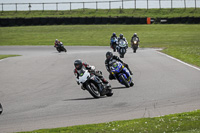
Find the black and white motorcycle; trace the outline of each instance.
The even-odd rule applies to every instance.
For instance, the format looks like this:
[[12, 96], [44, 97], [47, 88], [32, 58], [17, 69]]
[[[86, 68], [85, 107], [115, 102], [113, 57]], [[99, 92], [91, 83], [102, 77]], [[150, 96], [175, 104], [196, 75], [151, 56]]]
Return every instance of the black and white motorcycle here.
[[79, 77], [78, 82], [82, 84], [82, 88], [83, 90], [87, 90], [94, 98], [101, 98], [99, 97], [107, 95], [108, 96], [112, 96], [113, 94], [113, 93], [110, 85], [109, 87], [104, 84], [99, 77], [93, 74], [92, 74], [86, 70], [82, 68], [81, 71], [81, 73]]
[[120, 56], [120, 58], [124, 58], [125, 52], [126, 54], [127, 45], [126, 41], [125, 41], [121, 39], [122, 40], [119, 40], [118, 46], [117, 50], [118, 48], [118, 52]]
[[136, 53], [137, 48], [138, 49], [139, 40], [136, 36], [135, 38], [134, 36], [133, 41], [131, 44], [131, 48], [132, 47], [134, 53]]
[[62, 42], [59, 43], [61, 44], [59, 44], [55, 46], [54, 46], [57, 50], [59, 53], [63, 51], [66, 52], [67, 52], [67, 51], [64, 46]]

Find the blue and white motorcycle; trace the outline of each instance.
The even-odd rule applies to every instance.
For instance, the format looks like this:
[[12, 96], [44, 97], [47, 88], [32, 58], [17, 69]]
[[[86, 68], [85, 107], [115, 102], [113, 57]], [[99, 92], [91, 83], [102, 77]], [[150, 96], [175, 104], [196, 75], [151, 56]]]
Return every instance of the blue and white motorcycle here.
[[134, 84], [132, 78], [128, 69], [120, 62], [116, 61], [111, 67], [112, 68], [110, 68], [113, 75], [119, 82], [127, 87], [127, 88], [133, 86]]
[[118, 39], [115, 37], [111, 39], [111, 47], [113, 50], [113, 52], [116, 52], [116, 50], [118, 43]]

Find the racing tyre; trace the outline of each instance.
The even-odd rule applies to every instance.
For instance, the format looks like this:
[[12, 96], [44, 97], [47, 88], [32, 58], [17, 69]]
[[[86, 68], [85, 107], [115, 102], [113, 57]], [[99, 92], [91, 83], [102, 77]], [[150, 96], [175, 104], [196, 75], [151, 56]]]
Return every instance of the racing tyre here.
[[120, 77], [124, 85], [128, 88], [130, 87], [128, 82], [124, 77], [122, 74]]
[[0, 102], [0, 115], [1, 115], [3, 111], [3, 108]]
[[98, 86], [91, 82], [92, 83], [89, 83], [87, 88], [89, 89], [87, 89], [91, 95], [95, 98], [100, 98], [100, 93], [98, 89]]

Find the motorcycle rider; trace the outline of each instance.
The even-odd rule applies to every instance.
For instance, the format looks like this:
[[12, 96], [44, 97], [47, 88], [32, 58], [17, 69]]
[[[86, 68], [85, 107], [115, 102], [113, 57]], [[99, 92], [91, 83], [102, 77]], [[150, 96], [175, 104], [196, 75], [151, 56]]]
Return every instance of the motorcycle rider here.
[[126, 39], [123, 35], [124, 34], [120, 34], [118, 40], [118, 45], [121, 39], [122, 40], [126, 42], [126, 48], [128, 48], [128, 43]]
[[113, 48], [113, 44], [112, 40], [116, 38], [117, 39], [119, 38], [117, 37], [115, 32], [114, 31], [110, 39], [110, 44], [111, 48]]
[[57, 39], [56, 39], [54, 43], [54, 47], [55, 47], [59, 46], [61, 42]]
[[137, 37], [137, 33], [134, 33], [131, 39], [131, 47], [134, 45], [132, 45], [134, 41], [133, 38], [136, 38], [134, 37], [138, 38], [138, 46], [139, 48], [139, 43], [140, 41], [138, 35]]
[[109, 78], [111, 80], [116, 78], [112, 75], [110, 68], [111, 65], [112, 67], [112, 64], [116, 61], [118, 61], [122, 63], [129, 71], [131, 75], [133, 75], [131, 70], [129, 68], [128, 64], [125, 63], [121, 60], [120, 59], [118, 56], [113, 55], [113, 53], [109, 51], [106, 53], [106, 56], [105, 65], [108, 72], [110, 73]]
[[[86, 63], [81, 62], [83, 61], [79, 59], [77, 60], [74, 61], [75, 70], [74, 68], [74, 73], [76, 77], [77, 84], [79, 85], [80, 83], [78, 81], [80, 73], [80, 70], [83, 68], [87, 70], [92, 74], [93, 74], [101, 79], [101, 80], [106, 86], [107, 87], [111, 87], [107, 80], [102, 76], [102, 72], [101, 71], [97, 71], [91, 68], [93, 67]], [[84, 90], [86, 89], [82, 86], [81, 88]]]

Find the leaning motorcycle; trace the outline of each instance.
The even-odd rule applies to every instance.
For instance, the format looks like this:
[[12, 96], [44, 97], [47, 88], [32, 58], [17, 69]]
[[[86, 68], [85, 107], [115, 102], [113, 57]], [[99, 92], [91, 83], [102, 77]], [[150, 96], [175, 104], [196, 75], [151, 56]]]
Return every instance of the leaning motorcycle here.
[[118, 44], [118, 42], [117, 38], [112, 38], [111, 41], [111, 47], [113, 50], [113, 52], [116, 52], [116, 48]]
[[136, 36], [135, 38], [134, 36], [133, 41], [131, 45], [132, 45], [133, 52], [136, 53], [137, 48], [138, 50], [138, 44], [139, 40]]
[[121, 62], [116, 61], [111, 67], [111, 71], [113, 75], [121, 84], [126, 86], [127, 88], [133, 86], [134, 84], [131, 76], [129, 70], [125, 67], [124, 66]]
[[118, 52], [120, 56], [120, 58], [124, 58], [125, 52], [126, 54], [127, 45], [125, 41], [124, 40], [120, 40], [119, 43], [118, 48]]
[[87, 71], [89, 70], [81, 69], [81, 73], [79, 77], [78, 82], [82, 84], [82, 88], [87, 90], [94, 98], [100, 98], [102, 96], [106, 96], [104, 95], [111, 96], [113, 95], [112, 90], [110, 85], [109, 87], [104, 84], [99, 77], [95, 75], [90, 73], [90, 72]]
[[59, 53], [63, 51], [66, 52], [68, 51], [64, 48], [64, 46], [62, 42], [59, 43], [61, 44], [59, 44], [55, 46], [54, 46], [57, 50]]

